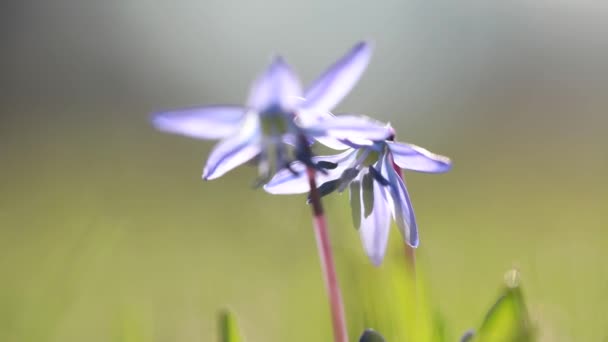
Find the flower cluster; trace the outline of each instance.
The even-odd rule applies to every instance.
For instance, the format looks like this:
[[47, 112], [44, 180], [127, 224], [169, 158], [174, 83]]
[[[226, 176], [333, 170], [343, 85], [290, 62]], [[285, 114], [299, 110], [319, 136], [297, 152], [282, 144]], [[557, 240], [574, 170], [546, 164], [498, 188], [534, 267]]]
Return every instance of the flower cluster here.
[[[307, 170], [314, 170], [319, 194], [324, 195], [349, 189], [354, 226], [359, 229], [364, 249], [374, 264], [380, 264], [385, 253], [391, 217], [395, 220], [405, 241], [412, 247], [419, 246], [418, 232], [410, 198], [400, 174], [400, 168], [422, 172], [436, 173], [448, 171], [451, 164], [448, 158], [434, 154], [420, 147], [394, 141], [395, 132], [391, 126], [360, 115], [334, 115], [330, 112], [349, 93], [366, 68], [371, 56], [371, 45], [362, 41], [331, 66], [303, 92], [297, 76], [281, 57], [277, 57], [252, 85], [248, 100], [244, 106], [219, 105], [163, 112], [154, 115], [153, 123], [158, 130], [201, 139], [222, 139], [211, 152], [203, 172], [203, 180], [214, 179], [249, 161], [258, 166], [259, 181], [270, 194], [287, 194], [310, 192]], [[314, 141], [342, 153], [329, 156], [312, 156], [310, 146]]]
[[[410, 198], [404, 183], [396, 167], [420, 172], [439, 173], [449, 171], [451, 164], [447, 157], [434, 154], [418, 146], [393, 141], [394, 134], [390, 134], [385, 139], [369, 141], [353, 142], [347, 139], [342, 141], [350, 147], [338, 155], [313, 157], [318, 160], [332, 163], [338, 166], [319, 176], [322, 184], [319, 188], [321, 195], [342, 191], [349, 187], [353, 224], [359, 230], [364, 248], [373, 263], [379, 265], [382, 261], [387, 246], [390, 223], [390, 216], [394, 218], [406, 242], [413, 247], [417, 247], [419, 242], [417, 227]], [[308, 191], [306, 180], [300, 173], [287, 172], [282, 169], [264, 187], [267, 192], [274, 194], [285, 194], [302, 193]], [[298, 171], [304, 167], [301, 163], [294, 162], [290, 169]], [[389, 131], [393, 129], [388, 125]]]

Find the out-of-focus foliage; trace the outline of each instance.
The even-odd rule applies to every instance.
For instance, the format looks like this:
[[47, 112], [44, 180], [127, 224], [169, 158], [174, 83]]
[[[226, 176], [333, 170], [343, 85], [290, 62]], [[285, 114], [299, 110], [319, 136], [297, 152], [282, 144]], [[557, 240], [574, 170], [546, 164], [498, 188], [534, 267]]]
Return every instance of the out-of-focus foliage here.
[[428, 296], [428, 289], [424, 276], [423, 270], [419, 268], [413, 274], [410, 264], [406, 259], [404, 252], [394, 254], [385, 259], [383, 265], [379, 268], [372, 266], [369, 262], [359, 263], [351, 262], [345, 273], [349, 275], [344, 278], [351, 289], [346, 293], [348, 318], [352, 333], [359, 331], [363, 327], [373, 327], [381, 332], [388, 341], [403, 341], [438, 342], [444, 340], [442, 322]]
[[[431, 315], [433, 304], [419, 293], [425, 293], [420, 286], [421, 282], [414, 279], [420, 277], [414, 273], [411, 267], [402, 267], [407, 263], [395, 261], [393, 266], [397, 265], [401, 269], [392, 269], [399, 275], [408, 275], [404, 277], [394, 275], [388, 279], [377, 278], [378, 273], [368, 270], [364, 272], [352, 272], [362, 275], [360, 282], [364, 283], [357, 294], [360, 302], [350, 302], [349, 313], [351, 331], [358, 325], [379, 326], [386, 330], [388, 339], [374, 329], [366, 329], [360, 337], [359, 342], [411, 341], [422, 342], [434, 342], [449, 341], [444, 332], [444, 322], [435, 315]], [[491, 307], [478, 330], [469, 330], [461, 336], [460, 342], [534, 342], [535, 336], [519, 283], [519, 274], [514, 269], [506, 273], [506, 283], [497, 300]], [[241, 342], [234, 316], [228, 312], [223, 312], [220, 319], [221, 342]]]
[[226, 310], [221, 312], [219, 316], [219, 324], [220, 338], [220, 342], [241, 342], [242, 338], [240, 332], [238, 328], [237, 321], [235, 315], [231, 312]]
[[506, 284], [499, 298], [487, 313], [478, 333], [473, 340], [479, 342], [529, 342], [534, 340], [534, 332], [530, 321], [528, 312], [519, 283], [518, 275], [516, 271], [512, 270], [507, 273], [506, 280]]

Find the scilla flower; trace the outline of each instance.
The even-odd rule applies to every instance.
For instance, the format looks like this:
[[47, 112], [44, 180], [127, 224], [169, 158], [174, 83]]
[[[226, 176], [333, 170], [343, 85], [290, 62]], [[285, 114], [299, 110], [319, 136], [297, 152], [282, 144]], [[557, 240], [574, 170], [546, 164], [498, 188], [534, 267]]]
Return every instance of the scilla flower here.
[[[359, 230], [364, 249], [373, 263], [378, 266], [382, 261], [386, 250], [391, 217], [395, 220], [404, 239], [410, 246], [417, 247], [419, 243], [418, 231], [411, 201], [404, 183], [394, 166], [414, 171], [430, 173], [440, 173], [448, 171], [452, 164], [447, 157], [434, 154], [418, 146], [392, 141], [394, 135], [392, 133], [383, 140], [365, 141], [342, 140], [342, 144], [346, 144], [351, 147], [339, 154], [331, 156], [320, 156], [312, 158], [315, 163], [338, 165], [324, 174], [318, 174], [319, 192], [323, 195], [336, 191], [341, 192], [349, 187], [350, 192], [350, 201], [354, 226]], [[294, 172], [283, 170], [277, 173], [263, 188], [268, 192], [274, 194], [283, 194], [304, 193], [309, 191], [306, 178], [297, 173], [305, 167], [302, 163], [294, 162], [290, 167]]]
[[[252, 85], [246, 106], [211, 106], [166, 112], [155, 115], [153, 121], [156, 128], [162, 131], [203, 139], [222, 139], [211, 152], [203, 172], [203, 179], [208, 180], [217, 178], [236, 167], [251, 160], [257, 163], [262, 180], [270, 178], [272, 166], [279, 168], [287, 166], [291, 160], [298, 159], [311, 166], [310, 156], [297, 148], [299, 142], [306, 142], [313, 138], [334, 138], [359, 137], [369, 139], [379, 139], [386, 134], [386, 128], [368, 119], [359, 116], [345, 115], [334, 117], [328, 113], [353, 87], [368, 64], [371, 54], [371, 46], [364, 42], [357, 45], [331, 67], [304, 93], [296, 75], [281, 57], [277, 57]], [[288, 145], [296, 145], [295, 156], [291, 157]]]

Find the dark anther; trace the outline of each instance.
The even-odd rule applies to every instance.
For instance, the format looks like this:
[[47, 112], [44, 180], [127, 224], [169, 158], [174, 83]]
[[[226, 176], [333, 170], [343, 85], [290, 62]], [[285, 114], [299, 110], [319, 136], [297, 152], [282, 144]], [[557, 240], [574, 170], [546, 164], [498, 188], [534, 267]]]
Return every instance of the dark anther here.
[[296, 159], [300, 161], [306, 165], [308, 167], [316, 170], [321, 172], [325, 174], [328, 173], [323, 169], [318, 167], [312, 160], [312, 154], [309, 147], [308, 146], [304, 146], [300, 144], [296, 149], [295, 154]]
[[294, 176], [299, 176], [300, 174], [299, 172], [294, 169], [293, 168], [291, 163], [285, 163], [284, 168], [291, 172]]
[[[333, 180], [323, 183], [320, 187], [319, 185], [318, 190], [320, 197], [322, 197], [329, 194], [334, 191], [335, 191], [338, 186], [340, 179], [335, 179], [337, 180]], [[310, 203], [310, 194], [306, 202]]]
[[346, 139], [340, 139], [339, 141], [344, 144], [352, 148], [359, 149], [357, 148], [361, 148], [361, 145], [356, 144], [351, 142], [350, 140]]
[[345, 189], [351, 182], [359, 173], [359, 170], [355, 168], [347, 168], [349, 169], [345, 169], [339, 179], [340, 179], [340, 183], [338, 188], [338, 192], [341, 192], [345, 190]]
[[332, 170], [336, 168], [337, 168], [338, 164], [336, 163], [331, 162], [327, 161], [320, 161], [316, 164], [318, 168], [323, 169]]
[[334, 191], [337, 187], [339, 180], [333, 180], [324, 183], [320, 186], [318, 188], [320, 196], [322, 197]]
[[348, 183], [354, 179], [359, 173], [359, 170], [355, 168], [349, 168], [344, 170], [340, 178], [341, 178], [342, 181]]
[[377, 182], [384, 186], [388, 186], [390, 184], [388, 180], [381, 175], [376, 169], [371, 166], [369, 168], [370, 173]]
[[317, 163], [314, 163], [312, 159], [308, 153], [302, 154], [297, 153], [296, 156], [297, 159], [306, 165], [306, 167], [311, 168], [320, 173], [324, 175], [328, 175], [327, 169], [322, 167], [322, 166]]
[[317, 164], [315, 164], [311, 162], [311, 164], [310, 165], [317, 171], [324, 175], [328, 175], [328, 171], [324, 168], [321, 167]]

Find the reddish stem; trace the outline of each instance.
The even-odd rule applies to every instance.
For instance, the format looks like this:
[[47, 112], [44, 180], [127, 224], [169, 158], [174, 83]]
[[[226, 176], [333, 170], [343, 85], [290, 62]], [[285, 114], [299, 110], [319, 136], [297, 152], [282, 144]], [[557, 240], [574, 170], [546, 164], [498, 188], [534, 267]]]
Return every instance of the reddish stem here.
[[314, 168], [309, 166], [307, 172], [310, 188], [310, 201], [312, 206], [313, 216], [313, 223], [319, 256], [326, 289], [329, 299], [335, 342], [348, 342], [348, 337], [343, 304], [332, 254], [326, 219], [324, 214], [320, 195], [317, 188], [315, 176], [316, 172]]

